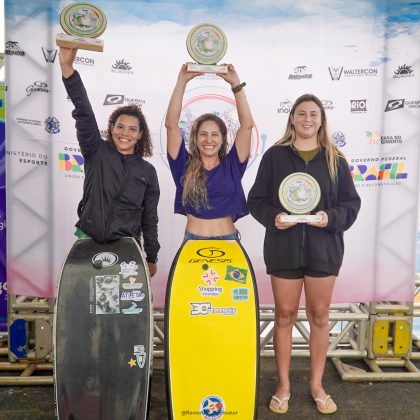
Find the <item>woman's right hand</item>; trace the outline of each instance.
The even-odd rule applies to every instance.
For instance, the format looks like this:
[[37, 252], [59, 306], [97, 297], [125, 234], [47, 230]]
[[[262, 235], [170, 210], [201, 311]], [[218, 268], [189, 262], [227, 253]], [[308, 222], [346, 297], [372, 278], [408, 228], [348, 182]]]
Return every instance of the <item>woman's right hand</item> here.
[[70, 77], [73, 73], [74, 72], [73, 63], [77, 53], [78, 48], [74, 48], [60, 47], [59, 50], [59, 61], [63, 77], [66, 78]]
[[275, 218], [274, 223], [275, 227], [280, 230], [284, 230], [289, 228], [297, 224], [297, 222], [282, 222], [281, 219], [281, 215], [286, 215], [288, 214], [284, 212], [280, 212], [282, 213], [277, 214]]
[[184, 82], [186, 84], [195, 77], [198, 76], [202, 75], [203, 73], [192, 72], [188, 72], [187, 69], [187, 65], [190, 63], [185, 63], [187, 64], [183, 64], [178, 75], [178, 81]]

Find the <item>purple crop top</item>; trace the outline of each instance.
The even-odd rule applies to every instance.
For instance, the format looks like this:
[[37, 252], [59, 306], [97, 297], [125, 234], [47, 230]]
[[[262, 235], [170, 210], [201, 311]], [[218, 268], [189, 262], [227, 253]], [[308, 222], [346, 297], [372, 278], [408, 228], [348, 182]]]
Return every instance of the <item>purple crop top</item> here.
[[205, 219], [213, 219], [228, 216], [232, 216], [233, 222], [248, 214], [245, 197], [241, 182], [242, 178], [247, 166], [247, 161], [240, 163], [235, 144], [219, 165], [210, 170], [206, 170], [206, 183], [208, 199], [210, 209], [199, 209], [199, 212], [190, 205], [182, 206], [182, 197], [183, 187], [181, 181], [189, 155], [185, 147], [184, 141], [182, 141], [178, 155], [175, 160], [167, 155], [172, 175], [176, 185], [176, 192], [174, 210], [175, 213], [184, 215], [189, 214], [195, 217]]

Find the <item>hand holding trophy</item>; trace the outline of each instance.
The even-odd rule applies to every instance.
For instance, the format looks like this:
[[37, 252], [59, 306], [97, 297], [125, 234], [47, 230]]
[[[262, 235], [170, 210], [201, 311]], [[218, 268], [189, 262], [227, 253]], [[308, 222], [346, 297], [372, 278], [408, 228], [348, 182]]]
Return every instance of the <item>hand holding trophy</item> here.
[[296, 223], [321, 222], [323, 217], [320, 215], [311, 215], [310, 213], [318, 205], [321, 196], [320, 187], [315, 178], [306, 173], [300, 172], [289, 174], [281, 183], [279, 189], [279, 199], [284, 208], [292, 214], [288, 215], [281, 215], [280, 218], [281, 222]]
[[204, 73], [220, 73], [225, 74], [229, 71], [227, 65], [217, 65], [216, 63], [222, 59], [226, 52], [227, 48], [227, 39], [225, 33], [216, 25], [208, 23], [204, 23], [195, 26], [188, 34], [186, 43], [188, 52], [190, 55], [197, 63], [187, 63], [187, 69], [189, 72]]
[[60, 23], [65, 33], [56, 34], [56, 44], [61, 47], [76, 48], [94, 51], [103, 52], [104, 44], [102, 40], [96, 39], [105, 31], [107, 20], [103, 11], [93, 4], [82, 2], [68, 4], [61, 12], [60, 17]]

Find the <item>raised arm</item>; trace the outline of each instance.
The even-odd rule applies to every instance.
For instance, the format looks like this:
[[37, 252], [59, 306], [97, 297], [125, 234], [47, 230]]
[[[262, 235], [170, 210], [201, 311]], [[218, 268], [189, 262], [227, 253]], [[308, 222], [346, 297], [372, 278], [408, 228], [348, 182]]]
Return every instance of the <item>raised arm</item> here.
[[59, 60], [63, 78], [63, 82], [67, 92], [75, 108], [71, 113], [76, 122], [77, 137], [82, 153], [85, 158], [93, 155], [102, 142], [102, 141], [95, 117], [84, 86], [79, 74], [73, 67], [73, 61], [77, 52], [77, 48], [70, 48], [60, 47], [59, 54]]
[[183, 97], [187, 83], [198, 74], [196, 73], [187, 72], [186, 64], [183, 64], [179, 73], [178, 78], [171, 97], [166, 114], [165, 125], [167, 132], [167, 152], [172, 159], [176, 159], [179, 151], [182, 140], [182, 135], [179, 126], [179, 121], [181, 114]]
[[76, 56], [77, 52], [77, 48], [70, 48], [60, 47], [59, 54], [59, 61], [62, 73], [62, 76], [66, 79], [68, 78], [74, 73], [73, 62]]
[[236, 134], [235, 143], [239, 159], [242, 162], [247, 161], [249, 157], [251, 148], [251, 137], [253, 125], [253, 120], [249, 105], [243, 87], [240, 87], [241, 84], [240, 79], [233, 65], [228, 64], [228, 74], [217, 74], [230, 84], [234, 94], [236, 102], [238, 115], [240, 126]]

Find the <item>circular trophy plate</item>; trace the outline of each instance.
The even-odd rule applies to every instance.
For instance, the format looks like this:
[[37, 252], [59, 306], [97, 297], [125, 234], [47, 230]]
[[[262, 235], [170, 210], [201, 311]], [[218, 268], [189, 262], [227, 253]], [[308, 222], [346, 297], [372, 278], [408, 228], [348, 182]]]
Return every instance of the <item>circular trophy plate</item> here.
[[62, 10], [60, 16], [60, 23], [64, 31], [69, 35], [93, 38], [99, 37], [105, 30], [107, 23], [106, 17], [103, 11], [93, 4], [82, 2], [71, 3]]
[[315, 178], [308, 174], [301, 172], [297, 172], [286, 177], [281, 183], [279, 189], [279, 199], [284, 208], [292, 214], [309, 214], [319, 203], [321, 194], [319, 185]]
[[195, 26], [188, 34], [186, 43], [188, 52], [194, 61], [200, 64], [215, 64], [222, 59], [226, 52], [227, 48], [227, 39], [225, 33], [216, 25], [207, 23], [203, 23]]

